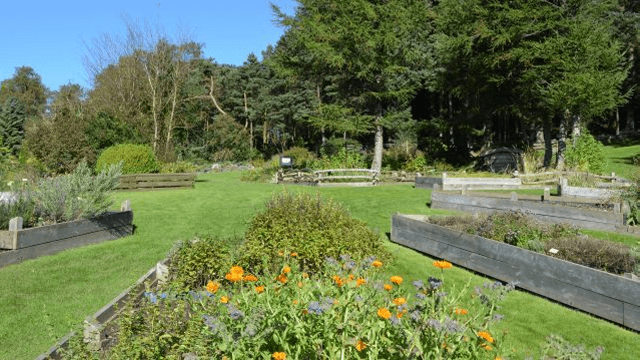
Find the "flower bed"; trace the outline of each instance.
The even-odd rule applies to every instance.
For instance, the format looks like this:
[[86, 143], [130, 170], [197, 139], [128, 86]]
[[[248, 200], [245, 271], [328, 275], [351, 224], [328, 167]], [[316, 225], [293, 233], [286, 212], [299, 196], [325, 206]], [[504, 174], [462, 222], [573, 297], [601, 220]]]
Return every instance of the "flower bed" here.
[[459, 265], [503, 281], [518, 281], [519, 287], [636, 330], [640, 330], [640, 283], [626, 278], [523, 249], [507, 244], [428, 223], [423, 216], [398, 215], [392, 217], [391, 239], [395, 242], [430, 255], [446, 259]]

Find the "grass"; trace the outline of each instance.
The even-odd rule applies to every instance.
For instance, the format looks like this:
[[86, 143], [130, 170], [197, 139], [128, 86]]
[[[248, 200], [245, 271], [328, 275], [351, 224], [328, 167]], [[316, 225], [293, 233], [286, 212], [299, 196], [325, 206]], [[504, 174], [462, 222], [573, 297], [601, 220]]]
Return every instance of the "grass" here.
[[606, 162], [605, 168], [607, 173], [615, 172], [617, 176], [620, 176], [628, 179], [632, 179], [638, 176], [638, 167], [633, 164], [633, 157], [640, 154], [640, 145], [636, 145], [620, 147], [615, 145], [605, 146]]
[[[410, 185], [381, 186], [373, 188], [316, 188], [239, 182], [239, 172], [202, 175], [192, 190], [116, 193], [117, 202], [130, 198], [134, 212], [135, 235], [126, 238], [70, 250], [0, 269], [0, 359], [31, 359], [45, 351], [61, 337], [128, 287], [158, 261], [164, 258], [174, 242], [198, 234], [241, 235], [251, 217], [276, 190], [319, 192], [342, 203], [352, 214], [383, 234], [390, 232], [390, 216], [396, 212], [418, 214], [445, 214], [445, 211], [431, 210], [425, 207], [431, 192], [414, 188]], [[591, 348], [597, 345], [606, 347], [603, 359], [635, 359], [634, 354], [640, 353], [640, 335], [614, 325], [525, 292], [517, 291], [509, 295], [499, 311], [506, 316], [499, 328], [507, 333], [504, 343], [517, 354], [511, 358], [524, 358], [528, 355], [537, 355], [545, 336], [555, 332], [573, 343], [583, 343]], [[397, 259], [391, 270], [409, 280], [440, 275], [431, 265], [431, 258], [388, 242], [388, 246]], [[446, 283], [459, 288], [471, 281], [472, 286], [490, 280], [459, 268], [446, 272]]]

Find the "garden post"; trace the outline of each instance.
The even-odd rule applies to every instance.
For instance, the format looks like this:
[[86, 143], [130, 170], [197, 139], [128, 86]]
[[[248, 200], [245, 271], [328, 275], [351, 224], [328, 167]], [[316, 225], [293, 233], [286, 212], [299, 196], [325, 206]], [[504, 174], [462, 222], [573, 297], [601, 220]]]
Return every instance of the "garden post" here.
[[549, 187], [545, 187], [544, 190], [543, 201], [549, 201], [550, 199], [550, 189]]
[[131, 205], [130, 200], [124, 200], [121, 204], [121, 206], [120, 211], [131, 211]]

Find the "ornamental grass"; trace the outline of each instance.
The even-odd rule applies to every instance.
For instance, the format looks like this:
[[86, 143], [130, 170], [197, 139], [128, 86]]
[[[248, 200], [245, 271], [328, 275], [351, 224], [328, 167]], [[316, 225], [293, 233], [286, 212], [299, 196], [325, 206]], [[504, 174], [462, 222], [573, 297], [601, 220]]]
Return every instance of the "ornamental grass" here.
[[[501, 334], [491, 328], [502, 316], [494, 313], [497, 301], [513, 286], [504, 286], [498, 283], [477, 289], [471, 300], [462, 296], [466, 289], [444, 288], [443, 280], [433, 277], [425, 281], [417, 279], [404, 285], [401, 277], [389, 273], [381, 261], [370, 258], [355, 262], [346, 254], [339, 260], [326, 258], [324, 271], [310, 275], [301, 271], [301, 265], [295, 257], [280, 257], [280, 272], [253, 275], [250, 279], [241, 267], [233, 266], [222, 277], [212, 279], [204, 286], [188, 291], [177, 291], [178, 287], [167, 285], [126, 306], [119, 320], [119, 331], [115, 345], [100, 356], [106, 359], [143, 359], [154, 358], [197, 359], [421, 359], [494, 359], [503, 355]], [[91, 354], [76, 341], [66, 358], [84, 358], [81, 354]]]

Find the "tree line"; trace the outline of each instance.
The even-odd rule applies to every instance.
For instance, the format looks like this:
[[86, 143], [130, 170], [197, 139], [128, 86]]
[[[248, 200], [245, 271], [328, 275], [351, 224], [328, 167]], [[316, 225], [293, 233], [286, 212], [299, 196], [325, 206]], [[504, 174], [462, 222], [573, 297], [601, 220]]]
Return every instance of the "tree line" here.
[[[454, 164], [470, 162], [472, 152], [496, 146], [531, 146], [539, 132], [545, 135], [545, 166], [563, 166], [567, 139], [585, 127], [596, 133], [619, 134], [621, 130], [634, 130], [637, 99], [640, 6], [629, 0], [466, 0], [419, 1], [405, 0], [298, 0], [294, 14], [286, 14], [273, 4], [274, 19], [285, 30], [278, 43], [263, 50], [260, 59], [252, 53], [241, 66], [223, 65], [203, 56], [203, 45], [186, 37], [169, 36], [155, 27], [125, 19], [125, 36], [105, 35], [88, 44], [84, 63], [92, 82], [90, 89], [69, 83], [52, 92], [45, 88], [39, 75], [30, 66], [17, 67], [14, 76], [0, 83], [0, 152], [3, 157], [34, 156], [52, 172], [70, 172], [83, 158], [91, 163], [104, 148], [121, 143], [149, 144], [161, 160], [238, 161], [270, 156], [296, 146], [327, 154], [345, 146], [371, 153], [372, 168], [380, 169], [385, 148], [399, 148], [411, 155], [420, 150], [431, 160], [441, 159]], [[557, 158], [552, 160], [552, 139], [558, 142]]]

